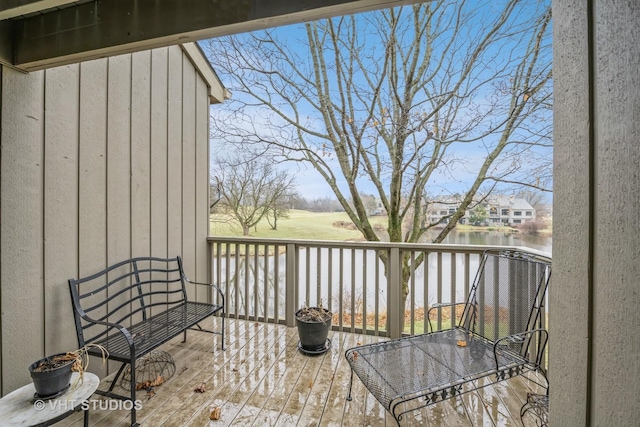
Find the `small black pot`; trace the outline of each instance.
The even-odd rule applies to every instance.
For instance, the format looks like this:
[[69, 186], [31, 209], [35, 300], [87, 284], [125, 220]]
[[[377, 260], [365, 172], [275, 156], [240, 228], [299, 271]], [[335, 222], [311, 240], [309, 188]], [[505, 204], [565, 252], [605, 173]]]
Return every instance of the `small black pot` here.
[[[29, 368], [30, 373], [37, 395], [42, 398], [52, 396], [62, 391], [69, 386], [72, 372], [73, 361], [70, 361], [57, 367], [43, 371], [33, 371], [39, 366], [42, 361], [54, 359], [52, 358], [59, 355], [53, 355], [39, 360], [30, 365]], [[61, 353], [60, 355], [65, 355], [65, 353]]]
[[331, 316], [329, 311], [325, 309], [321, 309], [327, 314], [327, 320], [322, 322], [316, 321], [317, 322], [301, 320], [298, 315], [300, 311], [296, 312], [296, 323], [300, 340], [300, 347], [304, 352], [313, 353], [319, 353], [328, 350], [327, 341], [328, 333], [331, 327]]

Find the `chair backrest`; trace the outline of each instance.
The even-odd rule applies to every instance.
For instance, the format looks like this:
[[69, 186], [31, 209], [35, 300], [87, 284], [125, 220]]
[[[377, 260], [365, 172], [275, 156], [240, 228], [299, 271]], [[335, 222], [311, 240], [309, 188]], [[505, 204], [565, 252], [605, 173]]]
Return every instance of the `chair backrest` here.
[[[515, 251], [498, 251], [490, 250], [483, 254], [477, 274], [469, 293], [465, 309], [458, 325], [493, 342], [508, 336], [538, 329], [544, 329], [546, 322], [544, 309], [546, 293], [551, 274], [550, 260], [527, 253]], [[539, 335], [530, 336], [523, 342], [518, 345], [518, 351], [524, 356], [528, 353], [543, 350], [546, 343], [546, 332], [541, 343]]]
[[139, 257], [120, 262], [92, 275], [79, 279], [70, 279], [69, 283], [73, 306], [77, 335], [80, 346], [105, 338], [111, 332], [112, 328], [87, 322], [81, 317], [85, 315], [95, 320], [109, 322], [128, 327], [135, 323], [145, 320], [156, 312], [187, 300], [181, 257], [167, 259], [151, 257]]

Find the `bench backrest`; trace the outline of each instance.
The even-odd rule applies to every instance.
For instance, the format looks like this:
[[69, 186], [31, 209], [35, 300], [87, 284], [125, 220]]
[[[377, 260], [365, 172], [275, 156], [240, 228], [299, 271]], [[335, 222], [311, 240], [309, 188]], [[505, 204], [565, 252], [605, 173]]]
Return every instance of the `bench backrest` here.
[[82, 316], [86, 316], [94, 320], [126, 326], [145, 320], [154, 314], [165, 310], [169, 307], [185, 302], [187, 297], [181, 257], [167, 259], [151, 257], [139, 257], [120, 262], [90, 276], [79, 279], [70, 279], [69, 283], [74, 311], [76, 330], [80, 347], [106, 337], [108, 333], [113, 333], [113, 327], [88, 323]]
[[[546, 293], [551, 274], [551, 265], [549, 260], [526, 253], [514, 251], [491, 251], [483, 253], [477, 274], [469, 293], [465, 309], [458, 325], [493, 342], [504, 337], [544, 328], [546, 319], [543, 318]], [[513, 343], [522, 357], [538, 359], [546, 344], [546, 333], [529, 335], [522, 343]]]

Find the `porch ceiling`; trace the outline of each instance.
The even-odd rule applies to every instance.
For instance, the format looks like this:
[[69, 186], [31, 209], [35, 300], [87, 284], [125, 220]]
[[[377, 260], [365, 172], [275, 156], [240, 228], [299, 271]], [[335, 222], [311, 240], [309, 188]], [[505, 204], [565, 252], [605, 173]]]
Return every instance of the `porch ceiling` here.
[[214, 2], [207, 0], [140, 0], [133, 2], [129, 0], [90, 1], [48, 0], [10, 0], [0, 7], [0, 62], [24, 71], [30, 71], [107, 56], [194, 41], [201, 39], [347, 14], [413, 3], [417, 0], [301, 0], [294, 2], [287, 0], [219, 0]]

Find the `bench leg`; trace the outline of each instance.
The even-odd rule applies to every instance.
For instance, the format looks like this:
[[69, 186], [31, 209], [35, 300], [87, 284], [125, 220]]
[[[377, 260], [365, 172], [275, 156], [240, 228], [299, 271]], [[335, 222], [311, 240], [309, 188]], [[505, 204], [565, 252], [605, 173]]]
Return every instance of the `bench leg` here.
[[350, 381], [349, 386], [348, 394], [346, 399], [348, 400], [346, 401], [351, 401], [352, 399], [351, 392], [352, 392], [353, 374], [353, 369], [351, 369]]
[[187, 331], [185, 328], [183, 336], [183, 340], [182, 343], [185, 343], [187, 338]]
[[131, 381], [130, 385], [131, 393], [131, 400], [133, 404], [131, 411], [131, 426], [136, 427], [139, 425], [136, 421], [136, 386], [135, 361], [135, 357], [132, 356], [130, 361], [131, 373]]

